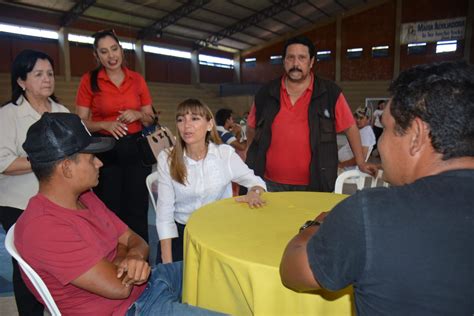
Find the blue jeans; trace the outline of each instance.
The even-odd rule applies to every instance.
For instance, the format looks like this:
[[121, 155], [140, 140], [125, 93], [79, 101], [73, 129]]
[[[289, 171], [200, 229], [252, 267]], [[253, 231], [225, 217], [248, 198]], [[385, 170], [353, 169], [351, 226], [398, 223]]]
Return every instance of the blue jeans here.
[[134, 304], [132, 304], [127, 313], [127, 316], [163, 315], [191, 315], [195, 316], [214, 315], [224, 315], [215, 312], [186, 304], [181, 303], [183, 265], [182, 261], [166, 264], [160, 264], [154, 267], [151, 274], [150, 279], [145, 290]]

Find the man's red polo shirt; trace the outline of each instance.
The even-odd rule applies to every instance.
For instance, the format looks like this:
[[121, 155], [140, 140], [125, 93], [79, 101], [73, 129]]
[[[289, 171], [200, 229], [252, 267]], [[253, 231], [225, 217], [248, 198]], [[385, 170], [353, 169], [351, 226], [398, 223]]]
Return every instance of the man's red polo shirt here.
[[[314, 84], [314, 77], [312, 73], [310, 85], [293, 106], [285, 85], [285, 76], [282, 76], [280, 92], [280, 110], [273, 122], [271, 143], [266, 155], [266, 161], [265, 178], [271, 181], [280, 183], [296, 185], [308, 185], [310, 176], [311, 147], [310, 146], [310, 131], [308, 121], [308, 111]], [[351, 110], [342, 92], [337, 99], [335, 110], [335, 124], [337, 133], [344, 131], [355, 123]], [[247, 125], [253, 129], [256, 125], [256, 116], [255, 106], [252, 105], [247, 121]]]
[[[123, 111], [129, 109], [140, 111], [142, 106], [152, 105], [151, 97], [145, 81], [141, 75], [123, 66], [125, 78], [118, 88], [109, 78], [105, 70], [101, 69], [98, 74], [98, 84], [100, 91], [96, 93], [91, 90], [90, 83], [90, 72], [84, 74], [81, 79], [76, 98], [76, 105], [90, 108], [92, 121], [115, 121], [120, 114], [119, 111]], [[128, 134], [136, 133], [142, 130], [142, 125], [140, 121], [136, 121], [128, 125]], [[100, 133], [109, 134], [105, 130]]]

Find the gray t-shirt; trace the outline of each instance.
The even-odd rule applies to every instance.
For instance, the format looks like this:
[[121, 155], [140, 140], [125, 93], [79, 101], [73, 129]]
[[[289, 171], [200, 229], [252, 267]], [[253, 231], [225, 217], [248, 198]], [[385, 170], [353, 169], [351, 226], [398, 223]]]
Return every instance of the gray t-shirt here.
[[358, 315], [472, 315], [474, 311], [474, 205], [473, 201], [474, 185], [474, 170], [456, 170], [420, 179], [410, 185], [388, 188], [376, 188], [361, 191], [343, 201], [332, 210], [307, 246], [308, 260], [314, 275], [322, 287], [331, 290], [338, 290], [352, 284], [354, 288], [357, 311]]

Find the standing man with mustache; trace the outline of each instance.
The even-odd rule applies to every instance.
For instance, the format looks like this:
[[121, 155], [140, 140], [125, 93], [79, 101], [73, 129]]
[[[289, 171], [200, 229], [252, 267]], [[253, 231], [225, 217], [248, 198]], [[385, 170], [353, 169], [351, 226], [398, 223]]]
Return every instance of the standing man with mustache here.
[[360, 170], [374, 175], [378, 169], [375, 165], [366, 163], [362, 153], [360, 136], [351, 111], [341, 90], [335, 83], [316, 76], [312, 71], [315, 53], [315, 47], [307, 37], [294, 37], [286, 42], [283, 55], [285, 73], [282, 77], [272, 81], [262, 87], [256, 95], [255, 100], [248, 118], [247, 137], [249, 146], [246, 163], [258, 175], [264, 177], [269, 191], [333, 191], [337, 173], [338, 158], [337, 152], [336, 133], [345, 132]]

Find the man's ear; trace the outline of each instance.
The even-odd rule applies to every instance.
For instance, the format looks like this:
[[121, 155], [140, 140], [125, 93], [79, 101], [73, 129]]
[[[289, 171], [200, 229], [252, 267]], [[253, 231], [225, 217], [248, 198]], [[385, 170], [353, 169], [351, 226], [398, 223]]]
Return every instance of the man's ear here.
[[413, 156], [420, 152], [426, 146], [430, 143], [430, 139], [429, 135], [430, 131], [428, 124], [422, 120], [418, 117], [415, 117], [411, 123], [410, 132], [410, 154]]
[[72, 178], [72, 172], [71, 165], [72, 161], [68, 159], [64, 159], [60, 164], [60, 166], [63, 176], [66, 178]]

